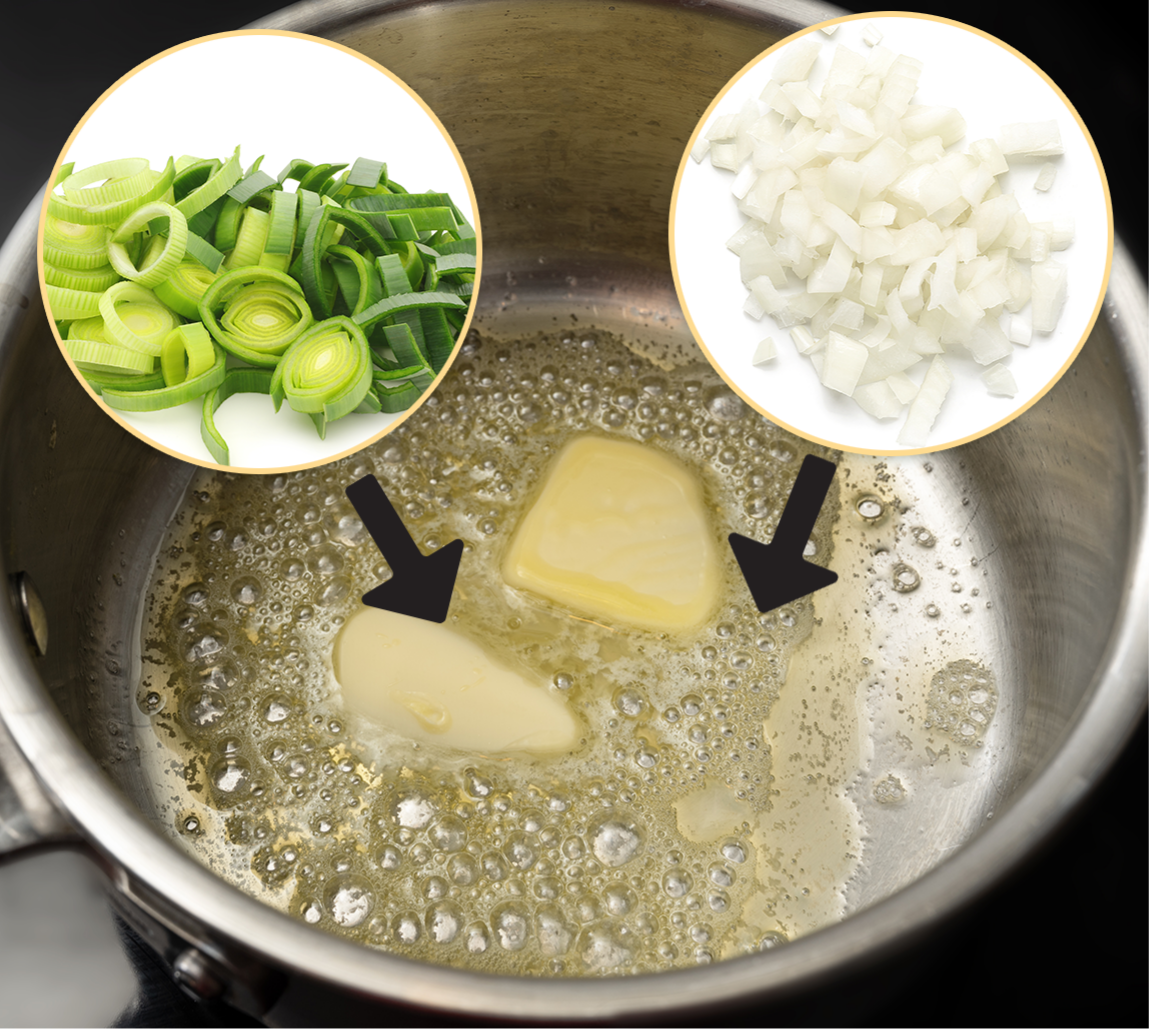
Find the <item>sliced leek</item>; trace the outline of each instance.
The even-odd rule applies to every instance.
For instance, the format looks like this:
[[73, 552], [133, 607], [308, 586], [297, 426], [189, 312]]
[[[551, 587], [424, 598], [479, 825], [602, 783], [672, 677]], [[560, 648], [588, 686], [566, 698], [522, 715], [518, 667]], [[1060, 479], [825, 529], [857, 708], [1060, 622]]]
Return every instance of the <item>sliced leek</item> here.
[[210, 335], [201, 323], [196, 322], [179, 326], [168, 334], [161, 349], [160, 365], [165, 385], [173, 386], [198, 377], [210, 368], [216, 359], [215, 348]]
[[102, 295], [95, 292], [48, 284], [46, 290], [49, 304], [54, 320], [68, 320], [91, 317], [99, 312]]
[[[119, 200], [88, 203], [81, 190], [72, 189], [73, 196], [80, 198], [74, 201], [66, 195], [62, 197], [54, 192], [49, 195], [48, 215], [73, 224], [100, 225], [117, 225], [140, 206], [162, 198], [171, 187], [174, 175], [174, 162], [170, 159], [161, 173], [149, 172], [151, 184], [144, 184], [140, 192]], [[80, 176], [86, 181], [97, 181], [91, 177], [92, 168], [85, 173], [76, 173], [63, 179], [61, 184], [67, 193], [70, 182]]]
[[136, 350], [154, 357], [159, 356], [164, 338], [176, 326], [178, 317], [171, 311], [149, 290], [135, 283], [124, 281], [115, 284], [98, 298], [98, 311], [104, 321], [105, 331], [110, 341], [129, 349]]
[[232, 396], [238, 393], [249, 393], [270, 394], [273, 372], [265, 369], [234, 369], [226, 372], [222, 382], [216, 387], [204, 395], [201, 412], [201, 438], [214, 459], [221, 465], [230, 465], [229, 448], [214, 424], [214, 417], [221, 405]]
[[113, 344], [91, 340], [70, 338], [66, 343], [66, 350], [81, 371], [128, 373], [141, 373], [153, 371], [154, 360], [147, 355]]
[[50, 215], [46, 218], [43, 239], [44, 261], [60, 268], [77, 269], [90, 269], [108, 264], [107, 245], [112, 233], [106, 225], [78, 224], [67, 222]]
[[49, 198], [43, 243], [45, 291], [52, 318], [67, 338], [63, 346], [92, 388], [113, 408], [144, 413], [202, 398], [202, 438], [216, 461], [228, 462], [228, 449], [212, 422], [219, 405], [236, 392], [261, 391], [310, 419], [322, 438], [329, 422], [356, 413], [400, 412], [415, 404], [453, 353], [477, 274], [475, 233], [446, 193], [412, 194], [389, 178], [384, 162], [360, 157], [351, 166], [294, 160], [275, 179], [260, 169], [261, 157], [244, 170], [238, 146], [227, 159], [181, 156], [157, 171], [139, 157], [86, 167], [62, 166]]
[[325, 421], [333, 421], [355, 411], [372, 385], [372, 362], [366, 337], [360, 327], [349, 318], [338, 316], [315, 324], [290, 346], [277, 366], [272, 381], [271, 394], [277, 411], [285, 398], [294, 410], [306, 414], [322, 414]]
[[120, 280], [121, 276], [109, 265], [88, 269], [80, 269], [58, 268], [46, 262], [44, 266], [45, 282], [49, 285], [85, 292], [101, 293]]
[[132, 412], [148, 412], [175, 407], [199, 398], [220, 385], [224, 381], [226, 370], [226, 354], [216, 346], [213, 363], [196, 377], [189, 377], [180, 383], [149, 390], [124, 390], [106, 387], [102, 391], [102, 397], [108, 406], [120, 410]]
[[[165, 281], [179, 265], [185, 254], [188, 236], [187, 220], [184, 214], [174, 206], [159, 201], [138, 207], [114, 232], [107, 247], [108, 261], [121, 276], [147, 288], [151, 288]], [[149, 251], [142, 267], [136, 267], [124, 245], [137, 234], [147, 229], [154, 222], [161, 223], [167, 230], [161, 238], [165, 241], [156, 254]]]
[[204, 294], [216, 278], [215, 274], [196, 259], [186, 258], [165, 281], [154, 288], [154, 293], [165, 305], [185, 318], [199, 320], [199, 303]]
[[250, 364], [272, 367], [292, 342], [313, 323], [313, 315], [295, 280], [284, 273], [267, 268], [249, 267], [228, 272], [214, 281], [201, 298], [199, 312], [204, 325], [222, 347]]

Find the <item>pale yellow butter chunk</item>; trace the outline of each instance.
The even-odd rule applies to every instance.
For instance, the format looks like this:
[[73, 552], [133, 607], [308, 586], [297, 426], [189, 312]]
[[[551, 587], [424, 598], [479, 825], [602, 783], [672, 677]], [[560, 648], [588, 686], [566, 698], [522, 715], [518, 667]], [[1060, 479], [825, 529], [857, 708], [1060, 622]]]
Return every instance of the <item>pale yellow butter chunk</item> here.
[[346, 707], [413, 740], [486, 754], [509, 752], [552, 753], [574, 749], [581, 736], [579, 724], [562, 700], [512, 669], [496, 662], [478, 644], [439, 624], [374, 608], [365, 608], [350, 619], [339, 636], [335, 656], [335, 671]]
[[695, 480], [679, 465], [650, 446], [586, 436], [567, 445], [551, 466], [539, 495], [523, 519], [504, 560], [503, 573], [509, 585], [533, 591], [596, 619], [621, 621], [656, 630], [679, 630], [702, 623], [716, 603], [719, 579], [717, 551], [701, 492]]

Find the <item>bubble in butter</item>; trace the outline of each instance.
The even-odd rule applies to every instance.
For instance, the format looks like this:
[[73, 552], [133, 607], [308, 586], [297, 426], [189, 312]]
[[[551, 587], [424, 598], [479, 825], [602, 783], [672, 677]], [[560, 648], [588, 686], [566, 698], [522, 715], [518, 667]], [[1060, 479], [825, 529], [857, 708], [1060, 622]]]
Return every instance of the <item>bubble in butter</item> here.
[[489, 754], [508, 752], [551, 753], [573, 749], [582, 737], [579, 724], [562, 700], [507, 666], [497, 663], [476, 643], [445, 626], [376, 608], [365, 608], [351, 618], [341, 632], [335, 652], [335, 672], [347, 708], [408, 738], [472, 752]]
[[584, 436], [568, 444], [553, 463], [539, 496], [522, 522], [503, 563], [503, 576], [513, 586], [528, 589], [596, 618], [615, 619], [655, 630], [678, 630], [699, 625], [713, 609], [717, 598], [719, 562], [702, 495], [693, 477], [669, 457], [639, 443]]

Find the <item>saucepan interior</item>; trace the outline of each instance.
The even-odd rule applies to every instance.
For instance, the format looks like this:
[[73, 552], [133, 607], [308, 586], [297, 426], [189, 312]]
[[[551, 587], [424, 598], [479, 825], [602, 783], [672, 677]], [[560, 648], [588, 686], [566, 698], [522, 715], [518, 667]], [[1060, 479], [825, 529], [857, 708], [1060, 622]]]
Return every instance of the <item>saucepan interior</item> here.
[[[12, 693], [28, 707], [50, 701], [81, 745], [77, 747], [49, 707], [13, 731], [60, 806], [117, 872], [120, 887], [163, 920], [232, 955], [237, 947], [295, 973], [307, 970], [334, 989], [455, 1009], [546, 1016], [558, 1005], [587, 1017], [681, 1008], [707, 995], [739, 1000], [828, 974], [964, 903], [1026, 851], [1100, 768], [1136, 710], [1143, 656], [1130, 641], [1143, 625], [1146, 602], [1137, 584], [1144, 516], [1142, 352], [1116, 296], [1068, 375], [1036, 407], [992, 436], [933, 457], [900, 462], [899, 475], [993, 566], [996, 606], [985, 633], [1002, 695], [993, 781], [949, 817], [916, 824], [913, 848], [893, 837], [872, 846], [847, 921], [772, 953], [650, 980], [532, 983], [501, 980], [410, 964], [324, 935], [251, 900], [199, 867], [148, 825], [167, 820], [135, 750], [140, 605], [161, 538], [195, 470], [148, 448], [97, 411], [60, 360], [31, 288], [4, 344], [0, 387], [0, 515], [6, 570], [32, 573], [50, 617], [51, 645]], [[471, 173], [482, 221], [484, 265], [476, 329], [508, 342], [543, 330], [604, 330], [688, 358], [697, 354], [675, 298], [666, 247], [668, 207], [677, 161], [698, 116], [731, 73], [797, 25], [794, 16], [744, 4], [591, 3], [569, 0], [520, 6], [475, 2], [299, 5], [264, 24], [330, 37], [379, 61], [418, 90], [450, 131]], [[31, 222], [8, 243], [34, 261]], [[832, 12], [801, 9], [809, 21]]]

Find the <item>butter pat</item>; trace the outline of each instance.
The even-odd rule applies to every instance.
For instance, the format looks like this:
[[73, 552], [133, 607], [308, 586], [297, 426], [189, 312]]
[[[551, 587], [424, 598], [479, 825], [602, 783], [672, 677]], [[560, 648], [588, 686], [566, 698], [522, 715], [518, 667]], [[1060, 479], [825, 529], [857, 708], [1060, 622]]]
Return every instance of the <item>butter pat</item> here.
[[521, 523], [504, 560], [503, 574], [509, 585], [533, 591], [595, 619], [618, 620], [654, 630], [679, 630], [700, 624], [714, 608], [718, 592], [718, 558], [700, 488], [681, 466], [652, 448], [635, 443], [586, 436], [567, 445], [553, 463], [539, 495]]
[[479, 645], [442, 625], [374, 608], [365, 608], [350, 619], [339, 636], [335, 654], [335, 670], [346, 707], [413, 740], [485, 754], [509, 752], [552, 753], [574, 749], [581, 737], [580, 726], [563, 701], [510, 668], [495, 662]]

